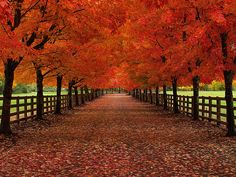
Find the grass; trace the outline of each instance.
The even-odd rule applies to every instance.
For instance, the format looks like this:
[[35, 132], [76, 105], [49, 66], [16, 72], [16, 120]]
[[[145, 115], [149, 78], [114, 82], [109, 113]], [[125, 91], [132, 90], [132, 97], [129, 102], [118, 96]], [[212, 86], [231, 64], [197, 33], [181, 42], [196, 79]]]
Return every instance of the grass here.
[[[32, 93], [27, 93], [13, 94], [13, 96], [17, 97], [17, 96], [21, 97], [22, 95], [22, 97], [27, 96], [36, 96], [37, 94], [37, 92], [30, 92]], [[56, 92], [44, 92], [44, 95], [47, 96], [55, 96], [56, 94]], [[65, 95], [69, 93], [66, 91], [62, 91], [62, 93], [60, 94]], [[3, 95], [0, 95], [1, 98]]]
[[[223, 97], [224, 99], [225, 95], [225, 91], [200, 91], [199, 94], [199, 96], [208, 97]], [[193, 96], [193, 91], [178, 91], [178, 95], [185, 96]], [[226, 114], [226, 110], [225, 108], [221, 108], [221, 113]], [[222, 101], [219, 103], [223, 106], [226, 106], [226, 101]], [[226, 118], [225, 117], [221, 117], [221, 120], [225, 122], [226, 122]], [[171, 95], [174, 93], [171, 91], [169, 91], [166, 93]], [[233, 91], [234, 98], [236, 98], [236, 91]], [[209, 104], [209, 100], [207, 99], [205, 99], [205, 103], [208, 104]], [[214, 99], [212, 102], [213, 105], [216, 105], [216, 101]], [[216, 107], [214, 107], [213, 106], [212, 111], [216, 112]], [[236, 107], [236, 101], [234, 101], [234, 107]], [[201, 105], [202, 101], [201, 98], [199, 101], [199, 102]], [[212, 115], [213, 118], [216, 118], [216, 115]], [[200, 105], [199, 108], [202, 109], [202, 106]], [[236, 109], [234, 112], [235, 116], [236, 114]], [[206, 108], [207, 109], [208, 109], [207, 105]]]
[[[210, 97], [223, 97], [224, 99], [225, 95], [225, 92], [223, 91], [200, 91], [199, 94], [199, 96]], [[178, 95], [185, 96], [193, 96], [193, 91], [178, 91]], [[234, 98], [236, 98], [236, 91], [233, 91]], [[173, 94], [173, 92], [172, 91], [168, 91], [167, 94]], [[226, 105], [226, 102], [224, 101], [221, 102], [222, 105]], [[234, 106], [236, 107], [236, 102], [234, 102]], [[206, 103], [208, 103], [208, 100], [206, 100]], [[213, 100], [213, 103], [214, 104], [217, 104], [215, 103], [214, 102]]]
[[[213, 97], [223, 97], [224, 99], [225, 95], [225, 92], [223, 91], [200, 91], [199, 94], [199, 96], [210, 97], [208, 96]], [[185, 96], [193, 96], [193, 91], [178, 91], [178, 95]], [[221, 105], [225, 106], [226, 104], [226, 102], [225, 101], [221, 101]], [[234, 98], [236, 98], [236, 91], [233, 91]], [[173, 94], [173, 92], [172, 91], [168, 91], [167, 94]], [[236, 102], [234, 102], [234, 107], [236, 107]], [[213, 101], [213, 104], [215, 104], [217, 103]], [[206, 100], [206, 103], [208, 103], [208, 100]]]
[[[199, 94], [201, 96], [209, 97], [207, 96], [216, 97], [223, 97], [225, 96], [225, 92], [223, 91], [200, 91]], [[178, 91], [178, 95], [189, 96], [193, 96], [193, 91]], [[236, 91], [234, 91], [233, 94], [236, 99]], [[173, 94], [173, 92], [171, 91], [166, 92], [169, 94]]]
[[[25, 93], [17, 94], [13, 94], [13, 97], [21, 97], [30, 96], [28, 97], [32, 96], [36, 96], [38, 94], [35, 92], [31, 92], [33, 93]], [[44, 96], [56, 96], [56, 92], [44, 92]], [[11, 113], [15, 113], [17, 110], [17, 108], [16, 107], [12, 107], [11, 109]], [[16, 105], [17, 103], [16, 99], [12, 99], [11, 104], [12, 105]], [[19, 104], [24, 104], [25, 100], [24, 99], [20, 99], [19, 102]], [[21, 111], [22, 111], [26, 108], [24, 106], [20, 106], [19, 109]], [[34, 103], [34, 108], [36, 108], [36, 98], [33, 99], [35, 100], [33, 100], [35, 104]], [[67, 93], [67, 91], [62, 91], [62, 95], [66, 95]], [[31, 108], [31, 107], [29, 104], [27, 107], [27, 110], [30, 110]], [[27, 103], [31, 103], [31, 99], [27, 99]], [[2, 100], [0, 100], [0, 106], [2, 106]], [[0, 112], [0, 116], [2, 112], [2, 111], [1, 109]], [[0, 95], [1, 98], [3, 96], [1, 95]], [[46, 104], [45, 105], [46, 107]]]

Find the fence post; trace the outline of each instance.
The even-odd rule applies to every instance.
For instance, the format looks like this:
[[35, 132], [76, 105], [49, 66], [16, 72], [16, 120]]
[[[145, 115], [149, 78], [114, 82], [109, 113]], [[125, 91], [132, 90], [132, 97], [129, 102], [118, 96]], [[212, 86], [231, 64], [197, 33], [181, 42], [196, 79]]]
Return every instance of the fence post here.
[[187, 115], [189, 115], [189, 96], [187, 96]]
[[221, 102], [221, 101], [219, 97], [217, 97], [217, 125], [220, 126], [221, 116], [220, 118], [221, 110], [221, 104], [220, 106]]
[[209, 97], [209, 120], [208, 118], [209, 122], [211, 122], [212, 116], [212, 99], [213, 98]]
[[17, 97], [16, 100], [16, 104], [17, 118], [17, 122], [19, 125], [20, 121], [20, 114], [19, 111], [20, 113], [20, 108], [19, 107], [20, 103], [19, 99], [21, 98]]
[[153, 104], [153, 98], [152, 89], [148, 90], [150, 91], [150, 103]]
[[163, 85], [163, 97], [164, 105], [163, 103], [164, 110], [168, 110], [167, 99], [166, 85]]
[[[27, 117], [27, 97], [24, 97], [24, 118], [28, 118]], [[27, 119], [25, 119], [25, 120], [26, 120]]]
[[49, 104], [48, 96], [46, 96], [46, 114], [48, 114], [49, 110], [49, 105], [48, 102]]
[[31, 116], [33, 119], [34, 113], [34, 97], [31, 97], [31, 105], [30, 103], [31, 107]]
[[202, 120], [206, 119], [205, 118], [205, 97], [202, 97]]
[[185, 102], [186, 104], [185, 100], [186, 96], [183, 96], [183, 112], [186, 116], [186, 105]]

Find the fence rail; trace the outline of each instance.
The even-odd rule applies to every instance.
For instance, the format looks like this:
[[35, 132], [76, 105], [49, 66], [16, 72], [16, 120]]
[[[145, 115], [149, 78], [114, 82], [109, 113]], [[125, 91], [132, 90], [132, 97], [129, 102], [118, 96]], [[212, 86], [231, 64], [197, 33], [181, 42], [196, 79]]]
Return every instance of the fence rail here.
[[[20, 96], [18, 97], [12, 97], [11, 104], [11, 115], [10, 113], [11, 119], [9, 120], [13, 123], [17, 122], [18, 123], [21, 121], [29, 119], [32, 119], [36, 117], [36, 112], [37, 104], [36, 106], [37, 97], [35, 96]], [[56, 103], [57, 97], [55, 96], [44, 96], [43, 100], [44, 102], [43, 114], [45, 115], [53, 113], [55, 110]], [[62, 110], [66, 110], [68, 107], [69, 102], [68, 101], [68, 95], [62, 95], [61, 98], [61, 108]], [[2, 114], [2, 105], [3, 97], [0, 97], [0, 120], [1, 122]], [[92, 97], [91, 92], [88, 96], [84, 95], [85, 96], [85, 100], [90, 98]], [[81, 96], [80, 94], [78, 95], [79, 99], [79, 104], [81, 104]], [[75, 95], [73, 95], [73, 105], [75, 105]]]
[[[199, 118], [202, 120], [208, 120], [209, 122], [213, 122], [217, 124], [218, 125], [225, 125], [227, 124], [226, 119], [226, 103], [225, 98], [221, 97], [205, 97], [201, 96], [200, 98], [199, 96]], [[185, 115], [190, 116], [192, 116], [192, 103], [193, 97], [191, 96], [178, 96], [178, 103], [179, 111]], [[173, 104], [174, 100], [173, 95], [167, 95], [167, 105], [169, 110], [173, 110]], [[159, 94], [158, 96], [160, 105], [164, 104], [163, 94]], [[234, 118], [236, 124], [236, 98], [234, 98], [234, 113], [235, 117]], [[153, 92], [152, 97], [153, 103], [156, 103], [156, 94], [154, 93]], [[152, 95], [148, 94], [148, 102], [152, 101], [151, 100], [151, 96]], [[143, 92], [140, 97], [140, 95], [137, 96], [143, 100], [144, 96]]]

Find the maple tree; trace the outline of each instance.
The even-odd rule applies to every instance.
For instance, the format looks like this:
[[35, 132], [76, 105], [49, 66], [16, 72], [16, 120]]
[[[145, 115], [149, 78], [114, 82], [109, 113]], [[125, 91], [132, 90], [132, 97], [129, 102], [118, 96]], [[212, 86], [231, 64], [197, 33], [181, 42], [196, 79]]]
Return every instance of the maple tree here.
[[[75, 92], [76, 103], [78, 107], [78, 88], [80, 88], [82, 104], [88, 99], [89, 88], [96, 95], [100, 89], [121, 87], [127, 90], [134, 90], [134, 95], [139, 96], [143, 92], [146, 101], [154, 88], [159, 94], [159, 88], [163, 86], [164, 109], [167, 109], [167, 94], [166, 90], [169, 85], [173, 88], [174, 112], [178, 114], [178, 102], [177, 87], [193, 85], [193, 120], [199, 120], [199, 83], [208, 83], [214, 80], [225, 80], [227, 109], [227, 116], [228, 136], [235, 135], [235, 124], [234, 119], [232, 85], [236, 70], [235, 47], [236, 3], [232, 0], [201, 0], [197, 1], [185, 0], [136, 0], [116, 0], [112, 1], [102, 0], [91, 1], [87, 0], [77, 1], [55, 0], [16, 0], [12, 1], [0, 0], [0, 21], [1, 25], [0, 38], [1, 42], [0, 54], [3, 64], [1, 71], [5, 76], [5, 84], [2, 119], [0, 131], [4, 133], [10, 133], [10, 105], [15, 69], [17, 73], [16, 78], [20, 82], [24, 76], [34, 74], [35, 78], [30, 77], [27, 82], [37, 82], [37, 119], [43, 119], [43, 84], [57, 86], [57, 100], [55, 113], [60, 114], [61, 88], [68, 87], [69, 103], [69, 109], [73, 109], [72, 100], [72, 92]], [[156, 94], [156, 104], [159, 105], [159, 95]]]
[[[202, 83], [207, 83], [216, 78], [222, 78], [222, 72], [225, 76], [226, 88], [227, 109], [228, 135], [235, 135], [233, 109], [232, 84], [233, 76], [235, 72], [235, 46], [235, 42], [234, 38], [235, 34], [233, 30], [235, 26], [235, 13], [232, 9], [236, 5], [231, 1], [200, 1], [196, 2], [188, 1], [170, 1], [157, 8], [154, 2], [147, 4], [150, 11], [141, 18], [132, 27], [132, 33], [136, 33], [136, 38], [140, 40], [139, 45], [145, 45], [147, 40], [149, 44], [145, 52], [151, 52], [153, 55], [147, 56], [153, 65], [155, 62], [155, 58], [159, 58], [159, 63], [156, 67], [158, 77], [155, 82], [158, 83], [158, 81], [164, 85], [164, 108], [167, 109], [166, 100], [166, 84], [170, 85], [171, 80], [173, 85], [174, 97], [174, 110], [178, 113], [177, 106], [176, 80], [180, 80], [182, 85], [186, 85], [190, 84], [192, 79], [194, 90], [193, 105], [193, 115], [194, 119], [198, 119], [198, 111], [199, 105], [198, 101], [200, 77]], [[146, 62], [142, 60], [141, 65], [143, 70], [150, 68], [142, 63]], [[149, 78], [153, 81], [154, 77], [147, 74], [143, 75]], [[225, 53], [230, 50], [230, 57]], [[231, 39], [228, 45], [226, 42], [227, 39]], [[133, 55], [133, 59], [137, 56]], [[232, 38], [227, 37], [232, 35]], [[221, 54], [222, 49], [223, 55]]]

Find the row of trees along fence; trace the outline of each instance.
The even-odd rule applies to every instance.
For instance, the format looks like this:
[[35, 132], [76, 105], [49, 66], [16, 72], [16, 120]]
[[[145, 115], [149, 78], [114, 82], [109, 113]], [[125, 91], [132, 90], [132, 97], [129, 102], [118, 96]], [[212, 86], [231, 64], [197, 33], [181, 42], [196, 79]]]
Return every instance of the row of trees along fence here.
[[[197, 111], [198, 109], [198, 111], [197, 115], [199, 120], [206, 120], [220, 126], [220, 125], [227, 126], [227, 114], [226, 99], [222, 97], [205, 97], [201, 96], [198, 100], [199, 100]], [[158, 94], [150, 92], [144, 91], [136, 90], [138, 91], [133, 91], [132, 95], [141, 101], [148, 102], [152, 104], [156, 104], [158, 106], [163, 106], [164, 108], [174, 112], [176, 112], [176, 111], [174, 107], [174, 97], [173, 95], [163, 94]], [[177, 112], [183, 113], [183, 114], [188, 116], [193, 117], [194, 111], [193, 112], [194, 108], [193, 96], [179, 96], [178, 94], [177, 99], [177, 105], [178, 107]], [[236, 128], [235, 124], [236, 124], [236, 118], [234, 115], [234, 129]], [[234, 114], [235, 116], [236, 114], [236, 107], [234, 106]], [[236, 98], [233, 99], [235, 106], [236, 104]], [[233, 127], [229, 127], [227, 128], [231, 128]]]
[[[11, 119], [11, 123], [18, 123], [22, 121], [30, 119], [34, 119], [36, 117], [37, 109], [37, 97], [35, 96], [23, 96], [21, 97], [12, 97], [11, 104], [11, 115], [10, 113]], [[57, 96], [44, 96], [43, 99], [43, 114], [45, 115], [50, 114], [55, 112], [56, 106]], [[73, 106], [77, 106], [82, 104], [86, 101], [89, 101], [103, 94], [103, 92], [96, 92], [98, 93], [93, 92], [93, 93], [84, 94], [84, 97], [82, 98], [81, 94], [78, 94], [78, 98], [76, 98], [76, 95], [73, 95]], [[61, 98], [61, 109], [63, 110], [67, 110], [69, 106], [69, 96], [67, 95], [62, 95]], [[3, 98], [1, 96], [0, 99], [0, 120], [1, 122], [2, 108], [2, 102]]]

